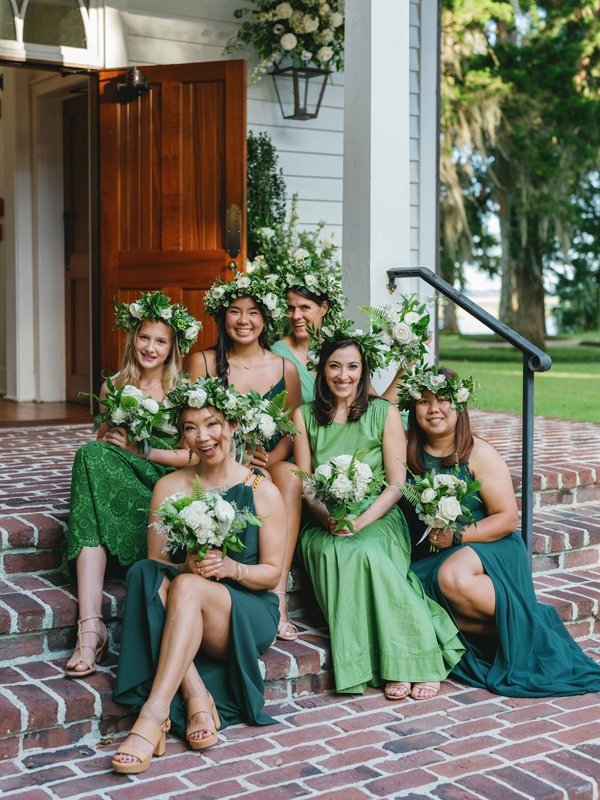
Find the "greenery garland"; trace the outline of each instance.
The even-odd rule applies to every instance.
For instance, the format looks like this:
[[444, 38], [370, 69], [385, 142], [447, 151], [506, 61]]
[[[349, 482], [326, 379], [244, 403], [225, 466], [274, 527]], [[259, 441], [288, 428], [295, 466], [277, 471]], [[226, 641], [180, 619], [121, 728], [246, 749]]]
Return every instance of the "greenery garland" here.
[[179, 304], [169, 305], [170, 298], [164, 295], [161, 290], [151, 293], [142, 293], [141, 298], [130, 304], [120, 301], [114, 300], [115, 316], [115, 324], [113, 329], [123, 329], [129, 332], [135, 331], [141, 322], [145, 320], [160, 321], [170, 326], [176, 334], [181, 353], [185, 355], [195, 343], [202, 326], [201, 322], [187, 312], [187, 308]]

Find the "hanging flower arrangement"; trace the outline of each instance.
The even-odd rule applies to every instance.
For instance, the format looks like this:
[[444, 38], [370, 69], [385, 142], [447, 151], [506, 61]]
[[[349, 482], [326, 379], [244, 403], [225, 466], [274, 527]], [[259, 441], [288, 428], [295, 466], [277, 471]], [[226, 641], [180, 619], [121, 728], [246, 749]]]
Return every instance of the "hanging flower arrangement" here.
[[344, 70], [344, 0], [292, 0], [288, 3], [275, 0], [252, 0], [257, 8], [240, 8], [233, 13], [236, 18], [241, 19], [249, 15], [251, 19], [246, 19], [235, 37], [228, 42], [225, 53], [230, 54], [246, 45], [250, 44], [257, 50], [260, 60], [250, 79], [249, 84], [257, 82], [269, 67], [286, 56], [290, 58], [292, 66], [298, 68], [311, 66], [320, 69], [330, 69], [333, 65], [339, 72]]

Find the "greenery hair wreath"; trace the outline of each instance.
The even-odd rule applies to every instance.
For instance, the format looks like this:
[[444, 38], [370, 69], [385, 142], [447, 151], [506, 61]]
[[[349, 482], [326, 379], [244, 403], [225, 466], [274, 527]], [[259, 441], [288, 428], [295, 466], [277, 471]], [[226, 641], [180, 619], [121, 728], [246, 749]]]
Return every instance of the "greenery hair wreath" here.
[[281, 288], [281, 283], [278, 275], [267, 272], [267, 267], [259, 257], [253, 262], [247, 264], [247, 273], [241, 273], [232, 268], [234, 276], [233, 280], [227, 282], [218, 277], [211, 286], [205, 296], [205, 308], [207, 312], [213, 319], [217, 320], [221, 309], [228, 307], [232, 301], [240, 297], [251, 296], [259, 305], [264, 314], [266, 323], [276, 323], [284, 316], [285, 308]]
[[328, 319], [341, 315], [347, 303], [347, 299], [342, 288], [341, 274], [337, 271], [326, 272], [321, 269], [313, 268], [311, 257], [297, 259], [280, 270], [286, 291], [293, 291], [295, 287], [304, 287], [313, 294], [317, 296], [325, 295], [329, 301]]
[[184, 356], [196, 342], [199, 332], [202, 328], [202, 323], [190, 314], [184, 306], [177, 304], [169, 305], [170, 297], [167, 297], [159, 290], [152, 293], [143, 293], [140, 299], [130, 304], [120, 301], [114, 300], [115, 316], [115, 324], [113, 330], [122, 328], [128, 332], [135, 331], [140, 322], [145, 320], [160, 321], [170, 326], [176, 334], [181, 352]]
[[165, 396], [163, 403], [164, 409], [173, 409], [178, 420], [187, 408], [201, 409], [207, 407], [213, 407], [220, 411], [229, 422], [241, 422], [247, 409], [244, 400], [244, 396], [232, 387], [225, 389], [219, 377], [199, 377], [195, 383], [183, 375], [179, 380], [177, 386]]
[[428, 368], [422, 362], [416, 364], [412, 369], [408, 368], [399, 385], [397, 404], [400, 409], [407, 410], [417, 401], [421, 399], [424, 390], [429, 390], [437, 395], [441, 395], [449, 400], [452, 408], [462, 413], [467, 406], [476, 402], [475, 390], [479, 385], [472, 377], [461, 378], [457, 375], [453, 378], [440, 374], [436, 366]]
[[325, 344], [341, 342], [348, 339], [355, 340], [367, 363], [371, 374], [381, 369], [385, 368], [387, 352], [389, 347], [385, 345], [372, 333], [365, 333], [361, 330], [354, 328], [353, 321], [345, 317], [338, 317], [328, 324], [318, 328], [308, 325], [307, 330], [312, 343], [307, 355], [308, 359], [307, 367], [311, 370], [316, 371], [320, 358], [321, 350]]

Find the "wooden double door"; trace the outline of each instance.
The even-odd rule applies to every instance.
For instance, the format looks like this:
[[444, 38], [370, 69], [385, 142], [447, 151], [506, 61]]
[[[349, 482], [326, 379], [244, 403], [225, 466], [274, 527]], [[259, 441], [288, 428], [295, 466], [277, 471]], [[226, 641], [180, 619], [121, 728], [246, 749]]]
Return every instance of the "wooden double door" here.
[[131, 303], [143, 291], [163, 289], [173, 302], [182, 303], [205, 324], [195, 349], [212, 345], [217, 337], [214, 323], [204, 315], [203, 297], [217, 275], [225, 276], [231, 263], [242, 269], [245, 257], [246, 167], [246, 65], [243, 60], [141, 68], [151, 84], [151, 90], [128, 102], [120, 97], [117, 86], [125, 82], [125, 69], [100, 71], [92, 82], [91, 101], [97, 107], [97, 146], [98, 248], [92, 263], [92, 293], [96, 370], [117, 370], [124, 340], [123, 334], [113, 331], [115, 298]]

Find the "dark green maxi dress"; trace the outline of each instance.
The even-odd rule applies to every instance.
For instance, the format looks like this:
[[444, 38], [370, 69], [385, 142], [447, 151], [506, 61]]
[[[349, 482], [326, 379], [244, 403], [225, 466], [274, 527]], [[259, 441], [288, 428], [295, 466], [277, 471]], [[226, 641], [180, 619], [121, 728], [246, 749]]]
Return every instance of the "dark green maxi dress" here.
[[[263, 725], [276, 723], [264, 711], [264, 685], [257, 658], [273, 643], [279, 621], [278, 600], [275, 594], [266, 590], [253, 591], [228, 578], [220, 581], [229, 590], [232, 600], [229, 659], [225, 662], [215, 661], [200, 650], [193, 662], [215, 701], [223, 727], [240, 722]], [[175, 581], [180, 574], [174, 567], [147, 559], [133, 566], [127, 574], [123, 629], [114, 698], [119, 703], [142, 706], [148, 698], [157, 668], [166, 613], [157, 591], [166, 575]], [[246, 547], [241, 553], [228, 553], [232, 559], [251, 565], [258, 563], [259, 551], [258, 526], [249, 525], [239, 535]], [[252, 486], [237, 483], [223, 495], [229, 502], [234, 501], [240, 509], [247, 507], [256, 514]], [[184, 737], [187, 723], [185, 706], [179, 691], [172, 700], [170, 716], [173, 731]]]
[[[484, 637], [461, 632], [461, 637], [467, 649], [461, 660], [453, 669], [452, 676], [465, 683], [500, 695], [518, 697], [568, 696], [600, 691], [600, 665], [584, 654], [567, 630], [554, 607], [537, 602], [525, 545], [520, 535], [514, 532], [500, 540], [484, 543], [472, 543], [446, 549], [412, 564], [412, 569], [421, 581], [427, 594], [450, 612], [450, 608], [438, 585], [438, 571], [448, 557], [463, 547], [471, 547], [480, 559], [486, 573], [493, 582], [496, 598], [495, 622], [498, 636], [496, 644]], [[456, 467], [441, 468], [440, 459], [422, 452], [422, 464], [430, 472], [434, 467], [437, 472], [452, 473]], [[472, 505], [477, 522], [487, 516], [483, 504]], [[467, 465], [460, 465], [459, 477], [473, 481]]]
[[[67, 547], [67, 557], [69, 561], [76, 559], [84, 546], [95, 547], [103, 544], [122, 566], [128, 566], [147, 556], [147, 512], [139, 509], [148, 509], [156, 481], [176, 468], [160, 465], [105, 442], [96, 441], [86, 444], [76, 452], [72, 471], [71, 494]], [[170, 435], [154, 432], [155, 438], [165, 444], [157, 449], [175, 449], [178, 441]]]

